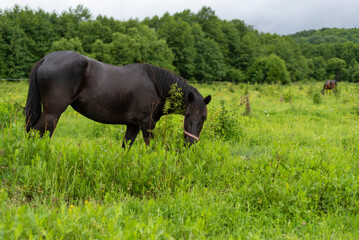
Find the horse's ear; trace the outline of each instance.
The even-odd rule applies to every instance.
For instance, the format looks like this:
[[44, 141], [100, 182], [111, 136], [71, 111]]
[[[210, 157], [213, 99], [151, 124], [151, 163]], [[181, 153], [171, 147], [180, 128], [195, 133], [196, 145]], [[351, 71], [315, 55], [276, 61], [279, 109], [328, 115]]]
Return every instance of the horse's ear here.
[[206, 105], [210, 103], [211, 99], [211, 95], [208, 95], [204, 100], [204, 101]]
[[194, 95], [191, 91], [188, 95], [188, 98], [189, 102], [190, 102], [194, 101]]

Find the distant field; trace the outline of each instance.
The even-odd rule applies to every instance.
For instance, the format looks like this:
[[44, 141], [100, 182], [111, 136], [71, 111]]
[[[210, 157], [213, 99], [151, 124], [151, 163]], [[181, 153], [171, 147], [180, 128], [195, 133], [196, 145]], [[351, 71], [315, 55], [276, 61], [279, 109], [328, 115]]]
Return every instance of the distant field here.
[[[155, 129], [155, 136], [149, 147], [145, 146], [140, 133], [131, 150], [123, 150], [121, 146], [125, 128], [121, 126], [99, 124], [82, 116], [69, 107], [62, 116], [52, 139], [27, 138], [24, 130], [25, 120], [20, 108], [26, 104], [27, 82], [0, 82], [0, 239], [93, 239], [241, 239], [266, 239], [270, 238], [291, 239], [359, 239], [359, 85], [340, 82], [336, 94], [330, 93], [322, 97], [320, 93], [323, 83], [292, 84], [287, 86], [275, 85], [256, 85], [217, 83], [209, 85], [193, 84], [203, 95], [212, 94], [208, 117], [203, 129], [200, 142], [191, 148], [183, 148], [183, 116], [173, 115], [162, 118]], [[247, 111], [245, 93], [248, 97]]]

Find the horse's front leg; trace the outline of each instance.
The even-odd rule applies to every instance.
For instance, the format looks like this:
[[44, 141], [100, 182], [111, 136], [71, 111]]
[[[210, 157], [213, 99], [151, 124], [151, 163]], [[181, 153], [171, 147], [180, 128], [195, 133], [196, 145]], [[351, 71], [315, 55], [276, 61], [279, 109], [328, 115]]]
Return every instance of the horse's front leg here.
[[130, 141], [130, 147], [131, 147], [140, 129], [139, 130], [139, 126], [131, 124], [128, 124], [127, 127], [124, 139], [122, 146], [124, 148], [125, 148], [128, 141]]
[[141, 124], [141, 128], [145, 144], [147, 145], [151, 144], [150, 143], [151, 138], [153, 138], [153, 129], [155, 128], [155, 124], [156, 124], [153, 119], [149, 118], [148, 118]]

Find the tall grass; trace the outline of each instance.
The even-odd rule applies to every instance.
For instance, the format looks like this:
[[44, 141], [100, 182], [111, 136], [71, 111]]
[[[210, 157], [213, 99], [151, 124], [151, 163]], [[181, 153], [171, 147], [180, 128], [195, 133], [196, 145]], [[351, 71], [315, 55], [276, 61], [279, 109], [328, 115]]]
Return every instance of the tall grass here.
[[[147, 147], [139, 136], [130, 150], [121, 148], [121, 142], [124, 135], [124, 127], [96, 123], [81, 116], [70, 107], [63, 115], [52, 138], [28, 137], [24, 131], [24, 118], [17, 104], [24, 105], [27, 89], [25, 83], [0, 83], [0, 109], [2, 122], [0, 134], [0, 175], [1, 179], [0, 202], [0, 238], [11, 238], [86, 239], [92, 238], [111, 239], [128, 239], [149, 238], [153, 239], [206, 238], [308, 238], [357, 238], [359, 234], [358, 156], [359, 145], [358, 86], [351, 84], [342, 83], [340, 96], [332, 94], [320, 95], [321, 103], [315, 104], [313, 100], [314, 89], [320, 89], [320, 84], [306, 84], [285, 86], [271, 85], [235, 85], [229, 84], [195, 85], [203, 95], [211, 94], [213, 99], [209, 106], [209, 114], [198, 144], [190, 148], [183, 147], [182, 116], [174, 115], [164, 118], [157, 124], [151, 145]], [[246, 94], [250, 94], [251, 114], [247, 115], [241, 97]]]

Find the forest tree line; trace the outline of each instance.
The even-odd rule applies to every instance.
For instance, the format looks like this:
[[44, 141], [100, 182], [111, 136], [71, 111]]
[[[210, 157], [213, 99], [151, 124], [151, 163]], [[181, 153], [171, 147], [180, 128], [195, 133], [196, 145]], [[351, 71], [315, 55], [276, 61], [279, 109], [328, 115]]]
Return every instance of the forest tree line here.
[[359, 29], [332, 29], [310, 30], [286, 36], [259, 32], [239, 19], [229, 21], [220, 19], [210, 7], [204, 7], [196, 13], [186, 10], [172, 15], [168, 13], [143, 20], [133, 19], [121, 21], [105, 16], [92, 16], [88, 8], [81, 5], [59, 14], [55, 12], [49, 13], [40, 9], [36, 10], [16, 5], [12, 8], [0, 10], [0, 78], [27, 78], [34, 63], [50, 52], [61, 50], [73, 50], [100, 61], [115, 65], [145, 62], [171, 70], [190, 80], [209, 83], [215, 81], [270, 83], [285, 83], [307, 80], [316, 80], [335, 79], [342, 81], [359, 82]]

